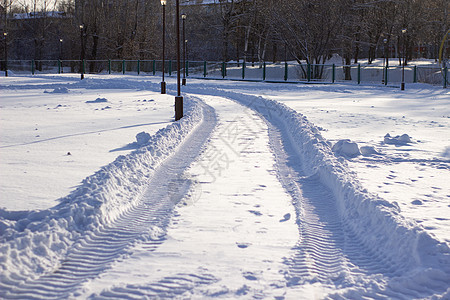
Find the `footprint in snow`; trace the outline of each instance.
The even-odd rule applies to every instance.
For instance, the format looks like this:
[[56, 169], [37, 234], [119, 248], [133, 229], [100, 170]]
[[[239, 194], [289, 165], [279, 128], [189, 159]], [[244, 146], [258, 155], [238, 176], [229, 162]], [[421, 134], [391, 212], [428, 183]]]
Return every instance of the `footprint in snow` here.
[[291, 216], [291, 214], [289, 213], [286, 214], [282, 217], [284, 218], [279, 221], [280, 222], [285, 222], [289, 220], [290, 220]]
[[261, 216], [263, 214], [261, 212], [254, 210], [249, 210], [249, 212], [257, 216]]
[[250, 243], [236, 243], [236, 244], [239, 248], [244, 249], [250, 246], [252, 244]]
[[251, 272], [245, 272], [244, 271], [243, 276], [245, 279], [253, 281], [254, 281], [259, 279]]

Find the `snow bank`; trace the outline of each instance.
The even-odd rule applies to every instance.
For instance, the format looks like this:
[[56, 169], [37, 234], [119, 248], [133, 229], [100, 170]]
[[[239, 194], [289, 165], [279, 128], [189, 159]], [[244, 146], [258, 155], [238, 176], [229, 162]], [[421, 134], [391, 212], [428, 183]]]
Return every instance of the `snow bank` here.
[[[221, 90], [216, 93], [237, 101], [259, 112], [270, 122], [274, 124], [279, 128], [286, 128], [296, 148], [302, 162], [304, 171], [308, 176], [318, 177], [321, 183], [332, 191], [336, 199], [339, 212], [347, 231], [366, 249], [369, 254], [388, 264], [403, 279], [387, 283], [393, 289], [407, 291], [413, 281], [420, 287], [424, 284], [432, 290], [439, 290], [444, 293], [450, 281], [450, 250], [447, 245], [436, 240], [416, 224], [408, 221], [400, 214], [400, 210], [396, 203], [392, 204], [376, 195], [370, 193], [362, 187], [356, 177], [355, 173], [351, 172], [345, 160], [335, 156], [329, 144], [321, 135], [319, 130], [303, 115], [281, 103], [260, 97], [238, 94]], [[356, 147], [347, 141], [339, 143], [341, 147], [356, 155]], [[397, 142], [408, 142], [405, 135], [393, 138]]]
[[138, 134], [137, 139], [141, 147], [126, 156], [119, 156], [116, 160], [85, 179], [78, 188], [65, 198], [60, 199], [60, 204], [48, 210], [13, 212], [0, 209], [0, 282], [13, 282], [33, 278], [54, 268], [59, 260], [66, 252], [71, 244], [79, 237], [104, 226], [113, 221], [124, 212], [134, 206], [139, 200], [155, 170], [182, 142], [199, 123], [202, 119], [202, 109], [197, 100], [185, 97], [185, 117], [179, 121], [175, 122], [160, 130], [153, 137], [146, 134]]

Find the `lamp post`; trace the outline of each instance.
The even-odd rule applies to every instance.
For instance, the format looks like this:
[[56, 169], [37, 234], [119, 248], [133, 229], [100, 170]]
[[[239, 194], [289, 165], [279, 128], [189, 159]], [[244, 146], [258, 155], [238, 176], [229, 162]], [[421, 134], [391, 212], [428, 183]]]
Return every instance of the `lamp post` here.
[[177, 95], [175, 98], [175, 121], [176, 121], [180, 120], [183, 116], [183, 97], [181, 96], [180, 75], [180, 58], [181, 54], [180, 47], [180, 25], [179, 4], [179, 0], [176, 0], [176, 29], [177, 51]]
[[80, 66], [81, 80], [85, 79], [84, 78], [84, 42], [83, 34], [84, 26], [82, 23], [80, 26], [79, 24], [80, 32], [81, 45], [80, 62]]
[[387, 53], [386, 49], [388, 40], [386, 39], [387, 38], [383, 39], [384, 46], [383, 50], [384, 50], [383, 69], [383, 76], [382, 83], [385, 83], [386, 79], [386, 75], [387, 57], [386, 53]]
[[8, 52], [7, 51], [7, 39], [8, 33], [6, 32], [3, 33], [4, 37], [4, 47], [5, 63], [5, 77], [8, 77], [8, 66], [7, 62], [8, 60], [7, 56]]
[[407, 30], [406, 29], [402, 29], [403, 45], [403, 58], [402, 71], [402, 75], [401, 90], [405, 90], [405, 71], [406, 55], [406, 51], [405, 35]]
[[162, 75], [161, 90], [161, 94], [166, 94], [166, 90], [165, 73], [165, 14], [166, 0], [161, 0], [162, 9], [163, 25], [162, 48]]
[[182, 31], [183, 49], [183, 74], [182, 85], [185, 86], [186, 84], [186, 47], [185, 30], [185, 26], [186, 14], [183, 14], [181, 15], [182, 19]]

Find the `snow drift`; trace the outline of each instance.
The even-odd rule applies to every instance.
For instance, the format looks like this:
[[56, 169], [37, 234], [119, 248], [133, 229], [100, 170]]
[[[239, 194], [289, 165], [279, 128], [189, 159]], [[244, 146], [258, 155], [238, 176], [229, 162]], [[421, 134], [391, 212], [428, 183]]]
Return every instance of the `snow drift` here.
[[1, 274], [0, 281], [5, 283], [34, 278], [55, 268], [59, 260], [79, 237], [102, 227], [114, 221], [119, 216], [136, 204], [144, 190], [148, 181], [152, 178], [154, 171], [166, 158], [170, 156], [202, 119], [202, 108], [194, 98], [185, 97], [185, 117], [178, 122], [173, 123], [160, 130], [154, 135], [150, 137], [141, 133], [138, 138], [140, 148], [126, 156], [119, 156], [116, 160], [85, 179], [77, 189], [65, 198], [60, 199], [60, 204], [50, 209], [41, 211], [32, 211], [12, 212], [0, 209], [0, 266]]

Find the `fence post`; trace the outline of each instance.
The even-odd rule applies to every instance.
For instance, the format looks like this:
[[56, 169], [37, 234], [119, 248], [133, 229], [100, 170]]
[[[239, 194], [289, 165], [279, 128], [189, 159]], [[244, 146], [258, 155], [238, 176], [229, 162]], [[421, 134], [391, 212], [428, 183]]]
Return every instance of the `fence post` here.
[[307, 81], [310, 82], [311, 78], [311, 67], [310, 63], [307, 63]]
[[82, 73], [85, 74], [87, 73], [84, 71], [86, 71], [85, 64], [86, 61], [83, 59], [82, 64]]
[[203, 75], [205, 79], [207, 75], [207, 63], [208, 62], [204, 61], [204, 70]]
[[35, 60], [33, 59], [31, 63], [31, 70], [33, 76], [35, 73]]
[[266, 79], [266, 63], [264, 60], [263, 65], [263, 81], [267, 80]]
[[288, 79], [288, 64], [286, 60], [285, 64], [285, 68], [284, 81], [287, 81]]
[[443, 88], [447, 88], [448, 73], [448, 69], [446, 65], [444, 68], [444, 81]]
[[137, 74], [140, 75], [140, 60], [138, 60], [137, 63]]
[[172, 72], [172, 60], [169, 60], [169, 76], [171, 76]]
[[332, 83], [335, 83], [335, 71], [336, 67], [334, 63], [332, 66]]
[[108, 63], [108, 73], [110, 76], [111, 72], [111, 61], [109, 58]]
[[357, 75], [358, 84], [362, 83], [361, 82], [361, 64], [358, 64]]
[[58, 74], [61, 74], [61, 60], [58, 59]]
[[245, 59], [242, 64], [242, 79], [245, 79], [245, 67], [246, 69]]
[[417, 66], [414, 66], [413, 81], [413, 83], [417, 83]]
[[122, 63], [122, 72], [124, 76], [125, 74], [125, 60], [123, 60]]

